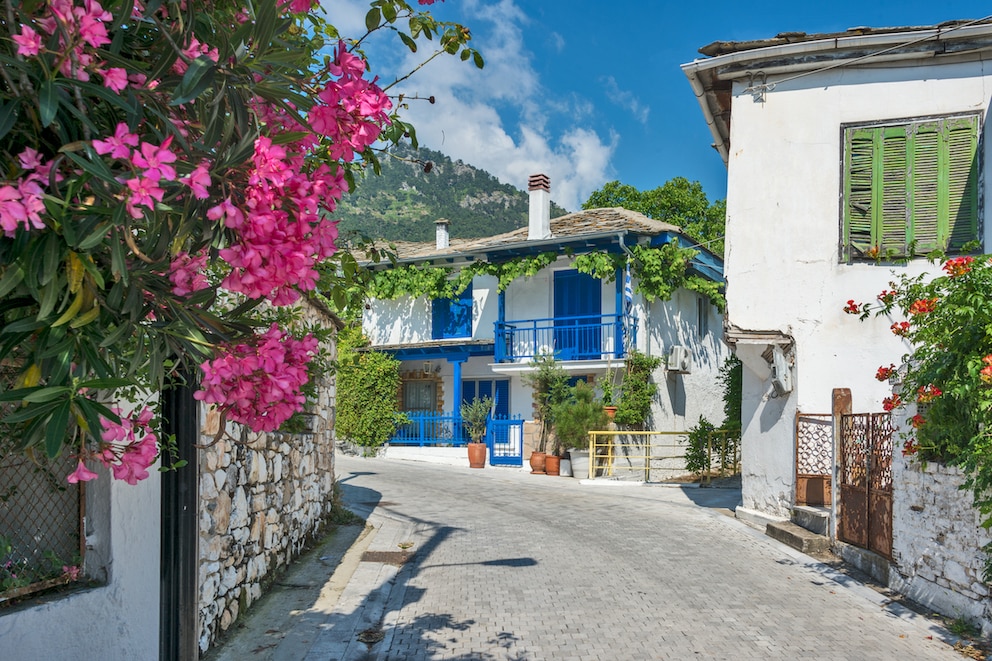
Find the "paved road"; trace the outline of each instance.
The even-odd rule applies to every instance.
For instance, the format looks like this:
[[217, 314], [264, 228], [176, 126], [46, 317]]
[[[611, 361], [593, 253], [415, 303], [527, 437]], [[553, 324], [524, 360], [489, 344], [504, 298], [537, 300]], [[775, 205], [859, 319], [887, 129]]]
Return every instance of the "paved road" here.
[[[376, 531], [355, 544], [359, 551], [334, 574], [339, 584], [347, 573], [347, 584], [330, 603], [307, 612], [271, 659], [320, 661], [335, 659], [417, 660], [610, 661], [653, 659], [860, 659], [871, 660], [962, 659], [939, 638], [947, 633], [926, 619], [890, 604], [880, 595], [721, 513], [740, 493], [726, 490], [661, 487], [609, 487], [582, 485], [576, 480], [488, 468], [482, 470], [378, 459], [337, 458], [337, 471], [346, 504], [368, 516]], [[357, 642], [354, 633], [365, 630], [368, 645]], [[412, 553], [404, 564], [395, 553]]]

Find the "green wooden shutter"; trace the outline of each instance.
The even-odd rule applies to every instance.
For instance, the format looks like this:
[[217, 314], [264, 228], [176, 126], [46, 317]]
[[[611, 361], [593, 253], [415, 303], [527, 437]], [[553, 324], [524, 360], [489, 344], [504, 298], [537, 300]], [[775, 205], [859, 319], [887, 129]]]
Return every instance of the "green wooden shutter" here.
[[[876, 238], [880, 232], [880, 240], [876, 239], [876, 245], [880, 246], [882, 255], [894, 254], [899, 255], [906, 255], [909, 204], [908, 175], [909, 158], [906, 126], [891, 126], [880, 129], [882, 142], [880, 161], [876, 158], [876, 181], [881, 182], [881, 186], [876, 188], [876, 203], [882, 210], [875, 218]], [[878, 174], [878, 165], [882, 170]]]
[[942, 226], [941, 239], [949, 252], [961, 251], [963, 244], [978, 239], [978, 171], [977, 158], [978, 136], [978, 116], [951, 119], [945, 122], [947, 153], [947, 198], [947, 212], [945, 222]]
[[940, 174], [943, 169], [940, 156], [941, 152], [942, 134], [941, 125], [936, 122], [926, 122], [912, 126], [910, 144], [910, 186], [911, 196], [910, 204], [911, 212], [910, 242], [915, 241], [915, 254], [927, 254], [942, 245], [938, 235], [940, 212]]
[[844, 248], [847, 258], [856, 258], [874, 246], [872, 234], [872, 211], [874, 207], [872, 195], [874, 140], [875, 131], [868, 129], [854, 129], [847, 132], [848, 139], [845, 168], [845, 243]]

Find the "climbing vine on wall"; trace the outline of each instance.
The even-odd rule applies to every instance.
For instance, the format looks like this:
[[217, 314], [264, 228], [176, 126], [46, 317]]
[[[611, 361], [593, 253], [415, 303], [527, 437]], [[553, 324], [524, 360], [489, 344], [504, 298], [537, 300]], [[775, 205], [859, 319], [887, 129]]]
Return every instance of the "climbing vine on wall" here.
[[[546, 252], [533, 256], [519, 257], [502, 262], [476, 261], [460, 268], [408, 264], [375, 272], [370, 283], [369, 295], [380, 300], [391, 300], [403, 296], [437, 298], [453, 298], [466, 289], [475, 276], [484, 275], [492, 276], [498, 279], [497, 291], [502, 292], [516, 279], [532, 277], [562, 256], [557, 252]], [[724, 310], [725, 302], [720, 283], [689, 272], [691, 261], [700, 251], [670, 243], [659, 247], [633, 246], [630, 259], [635, 291], [651, 302], [657, 299], [668, 301], [677, 289], [684, 288], [705, 296], [720, 310]], [[626, 265], [628, 257], [625, 253], [594, 252], [574, 256], [574, 269], [606, 282], [613, 282]]]

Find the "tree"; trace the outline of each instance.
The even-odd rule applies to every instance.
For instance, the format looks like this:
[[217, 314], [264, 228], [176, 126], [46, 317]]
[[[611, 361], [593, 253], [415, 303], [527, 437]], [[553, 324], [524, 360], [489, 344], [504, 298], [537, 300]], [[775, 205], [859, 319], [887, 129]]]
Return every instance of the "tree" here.
[[689, 236], [719, 256], [723, 256], [726, 210], [725, 200], [719, 200], [711, 204], [699, 182], [691, 182], [682, 177], [675, 177], [656, 189], [641, 191], [632, 186], [616, 181], [609, 182], [591, 194], [588, 200], [582, 205], [582, 209], [621, 207], [641, 213], [651, 218], [678, 226]]
[[373, 351], [356, 352], [357, 348], [368, 345], [368, 340], [362, 336], [360, 326], [356, 324], [343, 330], [339, 338], [338, 372], [336, 398], [335, 431], [340, 438], [347, 439], [362, 447], [373, 449], [380, 447], [391, 438], [399, 426], [410, 421], [397, 407], [397, 396], [401, 383], [399, 371], [400, 361], [385, 353]]
[[[377, 166], [373, 144], [415, 137], [414, 129], [396, 114], [393, 101], [372, 74], [360, 48], [373, 32], [394, 33], [414, 52], [418, 42], [437, 39], [437, 49], [425, 59], [448, 53], [483, 66], [464, 26], [439, 22], [401, 0], [376, 0], [366, 17], [367, 34], [345, 42], [309, 0], [261, 0], [250, 2], [83, 0], [19, 3], [8, 1], [0, 39], [0, 362], [15, 372], [12, 382], [0, 384], [0, 430], [22, 451], [57, 455], [65, 448], [80, 460], [69, 482], [94, 479], [85, 462], [100, 461], [131, 484], [143, 478], [160, 450], [150, 403], [170, 373], [198, 369], [203, 379], [196, 398], [217, 406], [226, 419], [263, 431], [275, 429], [301, 406], [317, 339], [293, 330], [279, 310], [318, 289], [318, 266], [336, 253], [337, 228], [330, 216], [357, 169]], [[127, 415], [108, 402], [139, 399], [133, 413]]]

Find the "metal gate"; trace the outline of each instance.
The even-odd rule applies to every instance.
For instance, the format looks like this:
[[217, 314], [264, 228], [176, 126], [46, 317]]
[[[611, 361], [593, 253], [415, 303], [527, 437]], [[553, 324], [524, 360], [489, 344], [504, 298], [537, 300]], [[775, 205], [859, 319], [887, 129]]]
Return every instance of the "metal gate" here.
[[827, 506], [831, 504], [833, 453], [833, 417], [829, 414], [806, 414], [798, 413], [796, 419], [796, 505]]
[[838, 536], [841, 540], [869, 550], [891, 559], [892, 541], [892, 462], [894, 429], [889, 413], [843, 414], [841, 424], [840, 503], [838, 525]]
[[490, 419], [488, 424], [487, 435], [489, 446], [490, 465], [523, 466], [523, 419], [518, 417], [511, 419]]

